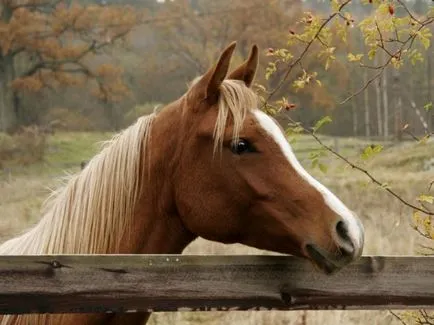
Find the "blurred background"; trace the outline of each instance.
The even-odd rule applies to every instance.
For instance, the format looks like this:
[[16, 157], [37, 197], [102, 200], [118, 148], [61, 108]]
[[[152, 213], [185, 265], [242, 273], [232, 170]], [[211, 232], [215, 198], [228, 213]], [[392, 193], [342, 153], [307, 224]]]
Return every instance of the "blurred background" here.
[[[0, 0], [0, 240], [4, 241], [27, 229], [39, 220], [40, 205], [63, 176], [77, 172], [99, 149], [98, 144], [134, 122], [136, 118], [168, 103], [185, 93], [189, 83], [213, 64], [224, 47], [234, 40], [238, 42], [232, 66], [245, 59], [252, 44], [257, 43], [260, 49], [260, 66], [255, 83], [271, 90], [278, 85], [286, 70], [278, 68], [270, 77], [265, 77], [274, 50], [289, 46], [287, 38], [302, 31], [300, 21], [311, 15], [329, 16], [332, 11], [331, 1], [311, 0], [74, 0]], [[285, 114], [309, 127], [324, 115], [330, 116], [333, 122], [321, 128], [320, 138], [333, 149], [365, 169], [411, 202], [422, 193], [429, 196], [434, 194], [434, 144], [431, 135], [434, 129], [434, 111], [431, 107], [434, 94], [434, 53], [429, 34], [425, 35], [429, 43], [413, 45], [417, 50], [397, 70], [392, 66], [385, 66], [380, 77], [372, 79], [380, 69], [361, 67], [348, 59], [348, 53], [369, 53], [366, 37], [356, 25], [375, 14], [370, 0], [351, 1], [345, 9], [353, 18], [340, 22], [347, 27], [346, 42], [334, 42], [334, 61], [326, 70], [316, 54], [320, 45], [314, 46], [274, 95], [275, 99], [284, 97], [290, 108]], [[326, 151], [311, 136], [288, 132], [288, 138], [302, 164], [360, 215], [366, 229], [365, 255], [407, 255], [428, 254], [422, 246], [434, 247], [433, 242], [412, 229], [412, 210]], [[152, 315], [150, 324], [333, 324], [402, 324], [389, 311], [320, 311], [274, 312], [251, 312], [161, 313]], [[245, 246], [216, 244], [198, 238], [185, 252], [189, 254], [269, 254]], [[414, 17], [427, 17], [433, 10], [431, 0], [402, 1]], [[319, 82], [297, 90], [292, 83], [303, 75], [303, 71], [316, 71]], [[371, 60], [372, 66], [381, 66], [388, 54], [380, 51]], [[407, 15], [402, 6], [389, 8], [390, 15]], [[294, 55], [303, 51], [305, 43], [290, 44]], [[341, 30], [337, 23], [329, 32], [338, 36]], [[283, 128], [287, 126], [286, 118], [277, 117]], [[381, 148], [381, 153], [372, 154], [368, 149]], [[434, 22], [425, 27], [433, 33]], [[394, 6], [401, 1], [385, 1]], [[358, 95], [344, 100], [361, 89]]]

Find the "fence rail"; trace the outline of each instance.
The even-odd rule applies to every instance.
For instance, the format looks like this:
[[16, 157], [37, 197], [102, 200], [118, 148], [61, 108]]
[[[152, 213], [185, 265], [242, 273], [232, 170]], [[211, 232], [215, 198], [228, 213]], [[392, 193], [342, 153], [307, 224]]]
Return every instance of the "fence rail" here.
[[57, 256], [0, 256], [0, 314], [40, 313], [64, 313], [202, 310], [260, 310], [339, 309], [401, 309], [434, 308], [434, 257], [379, 256], [367, 256], [330, 277], [314, 269], [310, 262], [298, 258], [285, 256], [260, 256], [254, 255], [232, 256], [142, 255], [61, 255]]

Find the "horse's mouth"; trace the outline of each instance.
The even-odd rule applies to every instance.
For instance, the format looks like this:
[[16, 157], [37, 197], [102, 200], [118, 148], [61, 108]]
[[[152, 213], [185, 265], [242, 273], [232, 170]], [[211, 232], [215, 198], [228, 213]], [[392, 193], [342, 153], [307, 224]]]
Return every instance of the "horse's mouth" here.
[[308, 244], [310, 245], [306, 245], [306, 251], [308, 255], [315, 265], [320, 268], [323, 272], [327, 274], [331, 274], [336, 272], [349, 263], [353, 259], [346, 257], [333, 255], [326, 251], [314, 245]]

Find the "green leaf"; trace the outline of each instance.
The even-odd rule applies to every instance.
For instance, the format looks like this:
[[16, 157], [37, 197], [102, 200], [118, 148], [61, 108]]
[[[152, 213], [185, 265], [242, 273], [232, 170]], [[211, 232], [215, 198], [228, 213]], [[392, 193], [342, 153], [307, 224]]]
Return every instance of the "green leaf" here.
[[327, 173], [328, 169], [327, 165], [323, 164], [324, 163], [319, 163], [318, 166], [320, 170], [324, 173]]
[[410, 61], [412, 65], [416, 65], [417, 62], [423, 62], [424, 60], [423, 55], [416, 49], [412, 49], [409, 54]]
[[381, 145], [377, 145], [373, 147], [373, 152], [376, 153], [380, 153], [383, 149], [384, 147]]
[[369, 146], [364, 149], [362, 155], [361, 153], [361, 158], [365, 160], [369, 159], [373, 154], [373, 151], [371, 146]]
[[277, 66], [275, 62], [269, 62], [268, 65], [267, 69], [266, 67], [266, 72], [265, 77], [267, 81], [271, 76], [273, 73], [277, 71]]
[[391, 59], [391, 63], [395, 69], [399, 69], [404, 64], [404, 60], [403, 59], [399, 59], [394, 57]]
[[434, 196], [430, 195], [421, 195], [416, 199], [421, 202], [426, 202], [432, 204], [434, 204]]
[[424, 104], [424, 108], [427, 112], [429, 111], [433, 108], [433, 104], [434, 103], [431, 102], [427, 103], [425, 106]]
[[369, 50], [368, 55], [368, 56], [370, 60], [374, 59], [374, 58], [376, 54], [376, 48], [373, 48]]
[[295, 134], [299, 134], [304, 132], [304, 128], [301, 126], [290, 126], [292, 127], [288, 127], [285, 131], [287, 132], [285, 132], [287, 136], [291, 136]]
[[340, 7], [340, 3], [336, 0], [331, 0], [331, 5], [333, 12], [338, 12]]
[[321, 128], [324, 125], [328, 123], [332, 122], [332, 120], [330, 116], [324, 116], [324, 117], [317, 121], [314, 127], [313, 126], [313, 131], [315, 132]]
[[381, 152], [383, 150], [383, 146], [381, 145], [370, 145], [366, 147], [365, 147], [361, 156], [362, 159], [366, 160]]
[[432, 36], [430, 31], [428, 30], [430, 29], [422, 29], [422, 30], [416, 33], [419, 37], [419, 40], [425, 49], [426, 51], [430, 46], [430, 40], [431, 36]]
[[363, 58], [363, 54], [357, 54], [355, 55], [351, 53], [349, 53], [347, 57], [349, 62], [358, 62]]

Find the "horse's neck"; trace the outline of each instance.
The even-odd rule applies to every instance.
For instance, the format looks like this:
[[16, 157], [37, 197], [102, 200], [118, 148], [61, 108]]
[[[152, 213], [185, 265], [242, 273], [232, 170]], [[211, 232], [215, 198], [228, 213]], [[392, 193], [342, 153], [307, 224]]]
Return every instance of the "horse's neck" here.
[[148, 184], [152, 184], [146, 190], [138, 205], [135, 228], [135, 233], [141, 235], [135, 237], [140, 240], [139, 253], [156, 254], [174, 254], [181, 253], [188, 244], [197, 237], [186, 229], [177, 211], [174, 198], [174, 183], [173, 174], [178, 162], [177, 157], [182, 146], [178, 145], [182, 142], [181, 133], [184, 128], [183, 119], [179, 101], [168, 106], [157, 116], [153, 126], [152, 136], [150, 140], [150, 160]]

